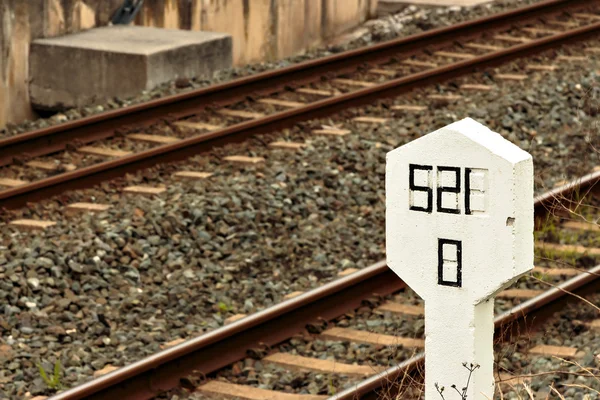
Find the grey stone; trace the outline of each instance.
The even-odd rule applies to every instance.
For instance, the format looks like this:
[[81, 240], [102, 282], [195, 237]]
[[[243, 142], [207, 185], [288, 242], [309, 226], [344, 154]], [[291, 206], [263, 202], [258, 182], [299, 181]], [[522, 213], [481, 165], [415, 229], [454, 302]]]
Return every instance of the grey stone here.
[[30, 278], [26, 280], [30, 288], [34, 291], [36, 291], [40, 289], [40, 282], [38, 278]]
[[19, 328], [20, 331], [25, 334], [32, 334], [34, 331], [34, 329], [30, 327], [24, 326]]
[[[219, 33], [117, 25], [92, 29], [74, 34], [53, 38], [37, 39], [30, 46], [30, 97], [34, 107], [46, 110], [60, 110], [104, 101], [115, 96], [133, 96], [144, 90], [149, 90], [162, 83], [182, 77], [211, 76], [215, 71], [232, 66], [232, 41], [230, 35]], [[91, 111], [100, 113], [104, 108]]]
[[36, 262], [36, 265], [43, 268], [48, 269], [52, 268], [54, 266], [54, 262], [52, 259], [45, 257], [39, 257]]
[[149, 236], [147, 239], [150, 244], [154, 246], [158, 245], [160, 242], [160, 236], [156, 235], [152, 235], [153, 236]]
[[73, 260], [69, 260], [68, 265], [71, 270], [78, 273], [82, 273], [84, 269], [82, 265], [78, 263]]
[[130, 268], [125, 272], [124, 276], [134, 280], [139, 281], [140, 277], [139, 271], [138, 271], [134, 268]]

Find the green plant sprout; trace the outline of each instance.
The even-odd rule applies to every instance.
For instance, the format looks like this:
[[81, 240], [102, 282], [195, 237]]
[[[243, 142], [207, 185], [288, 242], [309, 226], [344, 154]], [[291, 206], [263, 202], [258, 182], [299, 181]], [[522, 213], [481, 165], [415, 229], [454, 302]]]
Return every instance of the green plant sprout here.
[[47, 373], [41, 363], [38, 363], [37, 365], [41, 376], [44, 381], [49, 389], [56, 390], [62, 388], [61, 377], [61, 365], [60, 360], [57, 359], [55, 363], [52, 378], [48, 377]]
[[221, 302], [218, 303], [218, 308], [220, 313], [225, 313], [231, 310], [231, 308], [225, 303], [221, 301]]
[[336, 393], [336, 389], [333, 383], [333, 380], [331, 376], [330, 375], [328, 382], [328, 395], [331, 396], [335, 395]]

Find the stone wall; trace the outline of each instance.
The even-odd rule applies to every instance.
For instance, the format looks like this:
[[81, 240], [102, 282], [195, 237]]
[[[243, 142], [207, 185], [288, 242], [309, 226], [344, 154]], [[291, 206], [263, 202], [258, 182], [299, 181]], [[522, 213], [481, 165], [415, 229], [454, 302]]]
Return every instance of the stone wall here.
[[[134, 22], [139, 25], [172, 28], [225, 32], [232, 35], [234, 43], [233, 58], [236, 65], [285, 57], [302, 51], [359, 24], [375, 13], [377, 0], [145, 0], [144, 7]], [[29, 106], [28, 85], [28, 58], [29, 44], [32, 39], [62, 35], [107, 24], [115, 10], [122, 4], [123, 0], [0, 0], [0, 129], [7, 123], [17, 123], [36, 116]]]

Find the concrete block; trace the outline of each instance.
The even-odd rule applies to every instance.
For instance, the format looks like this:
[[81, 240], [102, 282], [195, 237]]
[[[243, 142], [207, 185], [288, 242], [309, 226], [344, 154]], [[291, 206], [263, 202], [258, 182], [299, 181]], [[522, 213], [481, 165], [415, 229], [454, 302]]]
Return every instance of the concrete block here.
[[199, 32], [132, 26], [109, 26], [65, 36], [35, 40], [31, 45], [30, 66], [30, 93], [32, 104], [37, 108], [51, 111], [103, 102], [108, 98], [131, 96], [170, 80], [182, 77], [209, 76], [215, 71], [232, 66], [232, 41], [230, 35], [210, 32]]

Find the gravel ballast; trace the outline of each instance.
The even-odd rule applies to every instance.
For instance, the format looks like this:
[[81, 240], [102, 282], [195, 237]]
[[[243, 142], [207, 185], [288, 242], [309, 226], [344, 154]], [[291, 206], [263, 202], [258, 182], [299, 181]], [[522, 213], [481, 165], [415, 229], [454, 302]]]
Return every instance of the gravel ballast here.
[[[50, 365], [60, 357], [67, 387], [86, 380], [107, 365], [121, 366], [158, 351], [165, 342], [193, 336], [221, 326], [225, 318], [236, 313], [251, 313], [282, 300], [285, 294], [314, 287], [334, 278], [342, 268], [363, 267], [384, 257], [384, 160], [386, 151], [469, 114], [534, 154], [539, 192], [565, 178], [576, 176], [596, 165], [597, 155], [591, 147], [594, 142], [592, 109], [581, 106], [592, 93], [596, 70], [588, 65], [564, 64], [559, 72], [516, 84], [500, 83], [496, 92], [474, 93], [454, 104], [431, 104], [429, 113], [391, 115], [385, 102], [358, 110], [350, 110], [335, 118], [304, 123], [290, 130], [231, 145], [175, 165], [158, 167], [91, 189], [63, 195], [2, 216], [5, 221], [21, 217], [55, 220], [58, 224], [41, 234], [21, 232], [2, 224], [1, 281], [0, 294], [4, 304], [0, 324], [3, 345], [9, 346], [2, 394], [10, 398], [47, 392], [35, 364], [40, 361]], [[64, 216], [63, 205], [77, 200], [112, 204], [110, 211], [94, 215]], [[153, 198], [120, 194], [120, 188], [132, 184], [167, 185], [167, 193]], [[180, 169], [216, 172], [214, 176], [198, 183], [173, 181], [171, 173]], [[224, 162], [221, 157], [232, 154], [259, 155], [267, 158], [263, 166], [239, 166]], [[353, 132], [342, 138], [312, 136], [310, 128], [338, 123]], [[270, 150], [264, 144], [276, 139], [305, 140], [309, 143], [302, 151]], [[384, 125], [353, 123], [350, 118], [358, 114], [394, 117]], [[422, 102], [427, 91], [418, 91], [409, 101]], [[455, 90], [449, 83], [434, 90], [446, 92]], [[404, 97], [394, 101], [399, 105], [407, 101]]]

